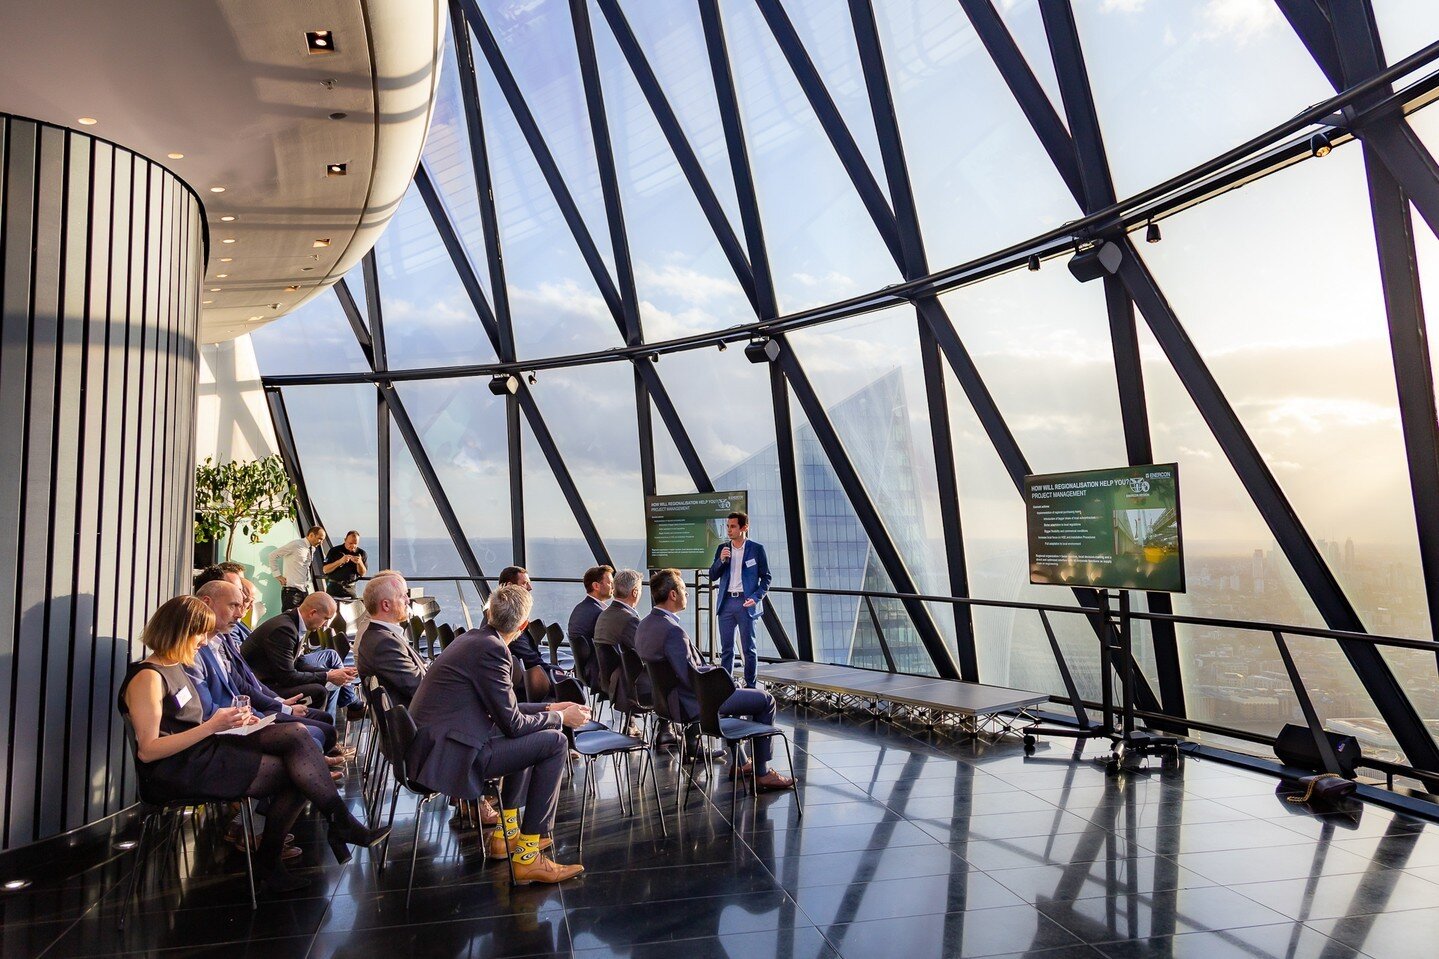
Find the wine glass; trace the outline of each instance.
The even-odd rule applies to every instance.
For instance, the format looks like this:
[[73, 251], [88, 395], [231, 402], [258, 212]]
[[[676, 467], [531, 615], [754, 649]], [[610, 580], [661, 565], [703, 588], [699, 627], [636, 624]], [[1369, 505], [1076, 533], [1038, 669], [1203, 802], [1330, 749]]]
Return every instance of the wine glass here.
[[251, 705], [251, 698], [247, 695], [238, 695], [234, 697], [232, 705], [239, 710], [239, 714], [242, 721], [241, 725], [247, 724], [252, 714]]

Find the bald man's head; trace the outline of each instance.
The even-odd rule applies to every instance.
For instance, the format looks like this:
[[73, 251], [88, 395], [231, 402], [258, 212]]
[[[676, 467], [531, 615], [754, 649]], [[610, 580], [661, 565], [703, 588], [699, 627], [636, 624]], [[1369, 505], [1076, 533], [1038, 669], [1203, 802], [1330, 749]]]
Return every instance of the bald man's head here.
[[307, 595], [298, 608], [301, 619], [307, 629], [317, 629], [323, 627], [335, 617], [337, 607], [333, 597], [320, 591]]
[[195, 595], [209, 606], [216, 619], [216, 633], [226, 633], [243, 615], [244, 602], [241, 588], [225, 580], [215, 580], [201, 586]]

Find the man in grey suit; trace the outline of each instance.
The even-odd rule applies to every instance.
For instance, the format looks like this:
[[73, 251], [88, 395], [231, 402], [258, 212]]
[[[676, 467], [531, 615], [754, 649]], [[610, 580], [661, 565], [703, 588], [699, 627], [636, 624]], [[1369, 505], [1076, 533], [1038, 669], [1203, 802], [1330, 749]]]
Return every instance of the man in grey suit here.
[[[703, 662], [680, 621], [678, 614], [687, 607], [687, 592], [680, 571], [667, 568], [656, 573], [650, 583], [653, 607], [649, 615], [641, 620], [636, 630], [635, 645], [640, 656], [645, 662], [667, 661], [678, 676], [678, 686], [673, 692], [669, 705], [671, 713], [678, 717], [698, 717], [698, 700], [690, 684], [691, 672], [701, 673], [720, 668]], [[742, 688], [735, 690], [720, 708], [720, 716], [739, 716], [769, 725], [773, 723], [776, 712], [775, 700], [768, 692], [755, 689]], [[755, 740], [755, 768], [758, 788], [773, 790], [794, 788], [795, 780], [768, 769], [772, 743], [767, 737]], [[736, 775], [749, 775], [750, 769], [748, 762], [736, 771]]]
[[368, 626], [359, 638], [354, 658], [361, 678], [375, 676], [395, 704], [409, 706], [426, 672], [426, 666], [410, 642], [403, 627], [409, 617], [408, 583], [397, 573], [380, 574], [368, 582], [362, 597], [369, 619]]
[[[637, 606], [641, 592], [642, 574], [632, 569], [625, 569], [613, 574], [613, 599], [595, 619], [590, 634], [596, 644], [607, 644], [635, 651], [635, 635], [640, 619]], [[631, 695], [647, 703], [652, 695], [648, 675], [640, 675], [636, 689], [630, 691]], [[576, 618], [581, 612], [582, 603], [571, 616], [570, 625], [571, 643], [576, 633]]]
[[462, 800], [480, 797], [486, 779], [503, 777], [502, 822], [488, 839], [491, 855], [510, 853], [516, 882], [558, 883], [584, 871], [580, 864], [561, 866], [540, 853], [553, 843], [551, 837], [568, 746], [561, 727], [577, 728], [589, 720], [589, 709], [577, 703], [517, 703], [513, 691], [511, 642], [525, 629], [531, 605], [530, 594], [520, 586], [500, 586], [491, 596], [485, 626], [459, 635], [425, 674], [410, 710], [418, 730], [406, 758], [415, 781]]

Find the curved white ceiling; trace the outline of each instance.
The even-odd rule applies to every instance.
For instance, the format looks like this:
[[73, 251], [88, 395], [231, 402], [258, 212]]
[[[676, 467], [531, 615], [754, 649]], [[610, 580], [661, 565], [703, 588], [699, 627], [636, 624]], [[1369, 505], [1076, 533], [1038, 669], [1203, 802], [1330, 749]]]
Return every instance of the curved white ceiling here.
[[[444, 0], [123, 0], [2, 0], [0, 9], [0, 111], [63, 125], [114, 141], [167, 166], [194, 188], [205, 204], [212, 243], [202, 298], [201, 341], [210, 343], [247, 332], [312, 298], [361, 260], [397, 209], [417, 164], [432, 111], [446, 26]], [[310, 54], [306, 31], [330, 30], [334, 53]], [[327, 176], [327, 164], [346, 164], [345, 176]], [[80, 116], [99, 121], [82, 126]]]

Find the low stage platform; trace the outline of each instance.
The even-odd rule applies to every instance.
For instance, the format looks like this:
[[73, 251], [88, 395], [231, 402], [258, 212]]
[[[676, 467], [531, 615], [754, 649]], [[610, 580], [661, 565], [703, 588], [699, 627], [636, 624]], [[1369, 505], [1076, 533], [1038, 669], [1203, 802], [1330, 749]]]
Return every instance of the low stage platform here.
[[1036, 724], [1038, 720], [1027, 711], [1050, 700], [1045, 693], [952, 680], [877, 671], [848, 666], [794, 661], [773, 663], [762, 663], [757, 675], [778, 698], [811, 704], [827, 699], [838, 708], [865, 708], [874, 716], [913, 721], [927, 727], [948, 726], [976, 735], [985, 734], [997, 735]]

